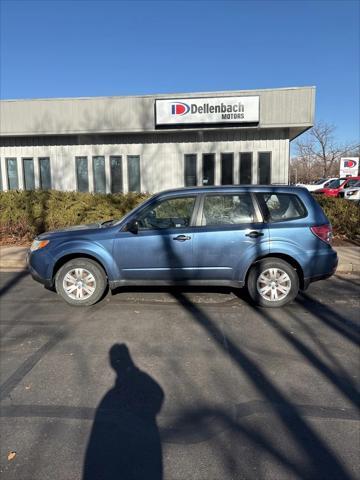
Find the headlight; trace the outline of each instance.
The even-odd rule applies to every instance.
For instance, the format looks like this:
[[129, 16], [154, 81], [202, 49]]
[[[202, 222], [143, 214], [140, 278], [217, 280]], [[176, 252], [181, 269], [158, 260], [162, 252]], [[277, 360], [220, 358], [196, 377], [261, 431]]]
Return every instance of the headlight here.
[[357, 192], [355, 191], [349, 191], [348, 193], [347, 191], [347, 196], [351, 196], [355, 194]]
[[34, 240], [30, 248], [30, 251], [35, 251], [43, 248], [49, 244], [49, 240]]

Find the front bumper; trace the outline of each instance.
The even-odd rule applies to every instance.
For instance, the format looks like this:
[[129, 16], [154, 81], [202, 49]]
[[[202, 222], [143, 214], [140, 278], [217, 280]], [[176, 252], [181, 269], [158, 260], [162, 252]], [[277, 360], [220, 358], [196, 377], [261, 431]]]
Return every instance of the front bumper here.
[[54, 283], [52, 278], [48, 278], [47, 275], [44, 275], [44, 266], [47, 266], [42, 263], [44, 259], [44, 255], [38, 256], [37, 257], [36, 252], [32, 252], [29, 250], [26, 257], [26, 262], [27, 268], [33, 279], [38, 282], [42, 284], [47, 288], [51, 289], [53, 287]]

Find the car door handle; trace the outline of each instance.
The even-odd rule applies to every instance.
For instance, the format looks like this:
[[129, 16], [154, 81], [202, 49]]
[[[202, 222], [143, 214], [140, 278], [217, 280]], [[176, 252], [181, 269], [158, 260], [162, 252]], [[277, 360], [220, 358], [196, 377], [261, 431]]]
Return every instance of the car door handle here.
[[178, 235], [177, 237], [173, 237], [173, 240], [181, 241], [182, 242], [187, 240], [191, 240], [191, 236], [183, 235]]
[[252, 231], [246, 234], [245, 235], [251, 238], [256, 238], [264, 235], [264, 233], [262, 232], [256, 231]]

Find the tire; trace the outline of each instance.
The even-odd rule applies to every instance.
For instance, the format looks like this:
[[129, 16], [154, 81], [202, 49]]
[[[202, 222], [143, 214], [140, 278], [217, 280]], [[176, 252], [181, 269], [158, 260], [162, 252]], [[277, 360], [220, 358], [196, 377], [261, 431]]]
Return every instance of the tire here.
[[75, 258], [64, 264], [57, 272], [55, 278], [55, 285], [57, 293], [69, 304], [73, 306], [89, 306], [95, 304], [102, 298], [107, 286], [107, 277], [102, 267], [96, 262], [90, 259], [84, 258]]
[[[299, 291], [299, 278], [295, 269], [288, 263], [282, 259], [269, 257], [257, 262], [252, 266], [248, 276], [247, 287], [251, 299], [258, 305], [265, 307], [273, 308], [280, 307], [294, 300]], [[281, 282], [277, 281], [282, 278]]]

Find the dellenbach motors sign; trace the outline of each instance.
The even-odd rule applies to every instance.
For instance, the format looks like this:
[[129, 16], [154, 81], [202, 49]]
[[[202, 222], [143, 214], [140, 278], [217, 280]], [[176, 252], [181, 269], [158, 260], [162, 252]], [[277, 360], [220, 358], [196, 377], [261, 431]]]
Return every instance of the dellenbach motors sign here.
[[162, 99], [156, 100], [155, 106], [156, 118], [156, 125], [175, 125], [198, 124], [242, 123], [259, 123], [259, 96], [244, 96], [242, 97], [218, 97], [206, 98]]
[[340, 177], [353, 176], [357, 176], [359, 171], [359, 157], [348, 157], [344, 158], [341, 158], [340, 163]]

